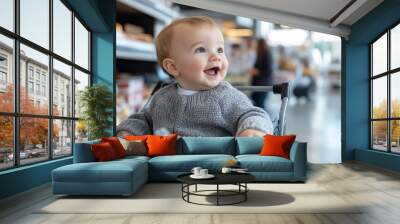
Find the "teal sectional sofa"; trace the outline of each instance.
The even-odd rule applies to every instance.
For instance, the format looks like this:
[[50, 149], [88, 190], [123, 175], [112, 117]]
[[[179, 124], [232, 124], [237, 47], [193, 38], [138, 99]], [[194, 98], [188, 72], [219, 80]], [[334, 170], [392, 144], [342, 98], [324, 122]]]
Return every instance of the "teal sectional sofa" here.
[[305, 182], [307, 165], [307, 147], [306, 143], [295, 142], [292, 146], [289, 159], [273, 156], [258, 156], [263, 144], [263, 139], [259, 137], [182, 137], [177, 140], [177, 155], [152, 157], [140, 156], [130, 156], [116, 160], [104, 162], [96, 162], [89, 145], [99, 142], [95, 141], [75, 144], [74, 163], [52, 170], [52, 185], [54, 194], [81, 195], [131, 195], [147, 182], [176, 181], [176, 177], [181, 174], [190, 172], [193, 167], [199, 166], [208, 169], [212, 172], [218, 172], [231, 159], [235, 159], [242, 168], [247, 168], [249, 172], [255, 176], [257, 182]]

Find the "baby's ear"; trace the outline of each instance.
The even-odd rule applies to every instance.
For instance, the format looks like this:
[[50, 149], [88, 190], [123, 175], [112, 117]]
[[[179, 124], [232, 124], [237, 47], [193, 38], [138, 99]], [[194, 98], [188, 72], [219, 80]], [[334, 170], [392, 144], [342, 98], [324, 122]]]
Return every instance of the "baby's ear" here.
[[162, 67], [171, 75], [175, 78], [177, 77], [179, 73], [175, 64], [174, 60], [170, 58], [165, 58], [162, 63]]

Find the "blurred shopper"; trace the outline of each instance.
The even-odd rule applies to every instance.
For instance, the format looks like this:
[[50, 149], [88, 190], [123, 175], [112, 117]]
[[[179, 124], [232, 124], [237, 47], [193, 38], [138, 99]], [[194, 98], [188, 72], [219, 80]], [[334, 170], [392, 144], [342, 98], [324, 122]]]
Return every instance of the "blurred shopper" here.
[[[251, 85], [256, 86], [261, 86], [272, 85], [273, 81], [272, 68], [272, 55], [269, 47], [267, 43], [262, 37], [257, 40], [257, 54], [256, 61], [253, 68], [249, 72], [252, 78], [251, 81]], [[268, 92], [252, 92], [251, 97], [255, 106], [260, 107], [266, 109], [265, 105], [265, 101], [267, 97]]]
[[241, 48], [240, 44], [236, 43], [234, 43], [230, 45], [231, 49], [228, 55], [227, 56], [229, 60], [229, 64], [230, 64], [228, 71], [228, 74], [234, 76], [240, 76], [244, 74], [248, 69], [247, 67], [246, 71], [243, 65], [246, 57], [242, 49]]
[[229, 82], [233, 85], [250, 85], [250, 78], [247, 74], [250, 69], [253, 68], [255, 62], [256, 56], [256, 51], [255, 47], [256, 43], [252, 38], [247, 38], [236, 42], [230, 45], [230, 51], [226, 51], [229, 63], [229, 67], [226, 79]]
[[246, 72], [254, 66], [256, 59], [257, 55], [256, 51], [257, 45], [256, 39], [255, 39], [251, 37], [247, 37], [249, 38], [244, 38], [244, 47], [245, 45], [244, 51], [245, 59], [243, 63], [245, 65], [242, 65], [246, 68]]
[[293, 93], [295, 97], [299, 99], [299, 98], [303, 97], [308, 100], [312, 99], [310, 97], [311, 92], [315, 91], [316, 87], [315, 71], [311, 68], [309, 59], [305, 58], [303, 58], [302, 60], [301, 58], [301, 63], [302, 67], [301, 72], [297, 78], [296, 77], [295, 84], [293, 89]]
[[292, 72], [294, 73], [296, 69], [296, 66], [292, 58], [290, 57], [289, 56], [284, 46], [281, 45], [279, 46], [278, 47], [279, 58], [278, 63], [278, 69], [280, 70]]

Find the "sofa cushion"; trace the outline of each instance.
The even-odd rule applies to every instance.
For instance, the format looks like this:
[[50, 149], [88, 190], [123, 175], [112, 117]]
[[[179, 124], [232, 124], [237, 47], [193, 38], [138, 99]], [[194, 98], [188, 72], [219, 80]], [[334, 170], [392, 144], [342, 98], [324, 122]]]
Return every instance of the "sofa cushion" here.
[[258, 154], [260, 153], [263, 146], [263, 138], [261, 137], [236, 137], [236, 155], [253, 154]]
[[130, 156], [126, 156], [126, 157], [115, 160], [112, 162], [124, 162], [131, 163], [133, 161], [137, 160], [145, 162], [149, 162], [147, 161], [151, 158], [146, 156], [132, 155], [128, 155]]
[[218, 171], [226, 164], [229, 159], [236, 159], [230, 155], [225, 155], [209, 154], [207, 155], [186, 155], [164, 156], [154, 157], [149, 160], [149, 170], [153, 172], [156, 171], [160, 171], [167, 172], [171, 171], [178, 172], [191, 172], [192, 167], [202, 167], [208, 169], [212, 172]]
[[101, 162], [81, 163], [72, 164], [60, 167], [52, 171], [53, 177], [53, 181], [64, 182], [127, 182], [132, 181], [132, 176], [134, 172], [139, 172], [148, 171], [144, 167], [148, 166], [145, 161], [140, 159], [120, 159], [122, 160], [117, 160], [105, 162]]
[[95, 162], [96, 160], [92, 151], [91, 150], [91, 145], [94, 144], [99, 144], [101, 141], [98, 139], [96, 140], [84, 142], [75, 143], [75, 146], [73, 156], [73, 162], [76, 163], [91, 162]]
[[249, 155], [239, 155], [235, 157], [238, 161], [241, 168], [247, 168], [249, 172], [292, 172], [293, 170], [293, 163], [289, 160], [282, 157], [272, 156]]
[[178, 148], [178, 154], [192, 155], [207, 154], [219, 154], [234, 155], [235, 151], [235, 142], [233, 137], [182, 137], [178, 142], [177, 150]]
[[119, 138], [120, 141], [126, 152], [126, 155], [135, 155], [146, 156], [147, 154], [147, 150], [145, 141], [139, 140], [128, 140], [121, 138]]

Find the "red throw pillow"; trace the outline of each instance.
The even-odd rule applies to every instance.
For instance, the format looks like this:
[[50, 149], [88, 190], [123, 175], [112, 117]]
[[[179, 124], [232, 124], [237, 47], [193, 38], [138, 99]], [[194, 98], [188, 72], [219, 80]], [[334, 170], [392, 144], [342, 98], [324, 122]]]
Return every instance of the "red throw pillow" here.
[[176, 153], [176, 143], [177, 137], [176, 133], [171, 135], [163, 136], [153, 135], [149, 135], [146, 140], [148, 149], [148, 156], [155, 157], [153, 156], [170, 155], [175, 155]]
[[126, 152], [123, 146], [120, 142], [117, 137], [103, 137], [101, 140], [101, 142], [106, 142], [110, 143], [110, 144], [115, 152], [115, 154], [117, 157], [118, 158], [124, 157], [126, 156]]
[[107, 161], [112, 160], [117, 158], [117, 157], [114, 150], [112, 146], [109, 142], [104, 142], [97, 144], [93, 144], [91, 145], [91, 149], [97, 161]]
[[295, 141], [296, 135], [278, 136], [270, 135], [266, 134], [264, 137], [263, 146], [262, 151], [261, 149], [260, 155], [265, 156], [278, 156], [290, 159], [290, 150], [293, 143]]

